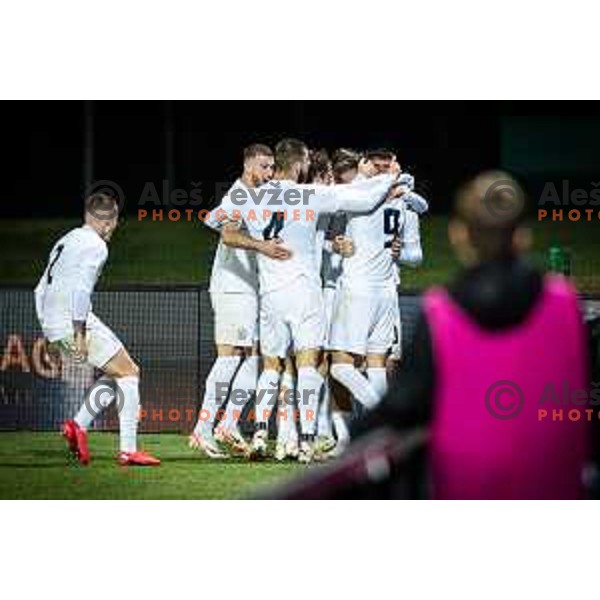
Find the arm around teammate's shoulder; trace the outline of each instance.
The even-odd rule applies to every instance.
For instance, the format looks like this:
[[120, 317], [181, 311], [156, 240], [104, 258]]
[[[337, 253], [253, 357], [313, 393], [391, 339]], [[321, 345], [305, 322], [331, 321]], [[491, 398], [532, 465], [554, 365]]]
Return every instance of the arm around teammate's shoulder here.
[[383, 174], [367, 179], [363, 179], [351, 183], [331, 185], [316, 185], [306, 186], [311, 192], [311, 207], [320, 213], [334, 213], [338, 211], [353, 212], [367, 212], [377, 207], [385, 198], [395, 180], [395, 175]]
[[279, 239], [263, 240], [254, 238], [249, 234], [241, 229], [240, 224], [235, 222], [231, 222], [224, 225], [222, 229], [221, 238], [224, 244], [230, 247], [254, 251], [276, 260], [288, 260], [291, 256], [291, 251], [283, 245]]

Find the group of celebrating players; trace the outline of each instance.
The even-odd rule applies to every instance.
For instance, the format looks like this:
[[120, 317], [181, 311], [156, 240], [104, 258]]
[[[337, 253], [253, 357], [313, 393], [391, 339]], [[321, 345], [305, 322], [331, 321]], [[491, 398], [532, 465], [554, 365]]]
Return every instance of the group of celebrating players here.
[[[263, 143], [245, 148], [243, 173], [204, 223], [220, 233], [209, 288], [215, 321], [216, 358], [206, 380], [202, 407], [189, 444], [218, 460], [233, 454], [255, 459], [267, 457], [269, 424], [272, 419], [277, 429], [276, 460], [295, 459], [304, 463], [340, 455], [350, 442], [348, 425], [353, 399], [368, 411], [378, 404], [387, 391], [390, 374], [401, 355], [401, 325], [398, 294], [400, 264], [418, 265], [422, 259], [418, 219], [428, 210], [427, 201], [414, 191], [414, 177], [402, 171], [392, 151], [378, 150], [362, 154], [341, 148], [330, 157], [325, 150], [312, 151], [300, 140], [283, 139], [272, 150]], [[105, 394], [99, 408], [84, 402], [75, 418], [66, 422], [63, 431], [71, 451], [85, 465], [90, 459], [86, 431], [96, 415], [119, 395], [120, 442], [119, 463], [125, 465], [158, 465], [160, 460], [137, 449], [136, 437], [139, 402], [139, 369], [115, 334], [91, 312], [91, 294], [107, 256], [107, 244], [117, 223], [118, 205], [115, 199], [98, 193], [86, 199], [85, 225], [69, 232], [53, 246], [47, 266], [36, 289], [36, 311], [51, 352], [60, 351], [97, 367], [116, 383], [115, 394]], [[247, 442], [238, 425], [250, 397], [255, 397], [252, 419], [256, 430]], [[264, 189], [296, 200], [281, 211], [268, 204], [268, 194], [256, 194]]]
[[[337, 150], [330, 159], [324, 150], [310, 152], [302, 141], [284, 138], [273, 151], [259, 143], [244, 150], [244, 171], [205, 224], [221, 232], [212, 272], [209, 292], [214, 312], [217, 357], [208, 376], [200, 416], [189, 443], [214, 458], [224, 458], [229, 451], [255, 458], [267, 456], [268, 422], [273, 418], [277, 428], [276, 459], [297, 458], [301, 463], [340, 454], [349, 442], [347, 422], [352, 397], [367, 410], [372, 409], [387, 391], [389, 373], [401, 353], [401, 324], [397, 290], [400, 263], [416, 265], [422, 260], [418, 218], [429, 209], [426, 200], [414, 191], [414, 177], [402, 171], [393, 153], [382, 149], [362, 156], [348, 149]], [[265, 186], [296, 192], [306, 200], [289, 211], [258, 210], [247, 194], [235, 193]], [[257, 392], [253, 418], [256, 430], [249, 444], [237, 427], [249, 390]], [[215, 428], [215, 417], [221, 411], [221, 419]]]

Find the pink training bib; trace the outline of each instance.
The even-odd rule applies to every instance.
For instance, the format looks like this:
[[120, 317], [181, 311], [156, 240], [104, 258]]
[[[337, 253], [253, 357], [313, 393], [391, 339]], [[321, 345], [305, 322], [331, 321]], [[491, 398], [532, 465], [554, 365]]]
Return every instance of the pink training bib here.
[[[430, 454], [433, 494], [435, 498], [458, 499], [550, 498], [578, 498], [582, 496], [581, 473], [587, 454], [587, 424], [585, 410], [591, 406], [542, 401], [546, 385], [553, 385], [556, 397], [563, 399], [564, 390], [589, 390], [585, 333], [575, 291], [564, 278], [552, 276], [546, 278], [541, 296], [525, 320], [517, 326], [498, 331], [484, 330], [460, 308], [443, 289], [433, 289], [424, 296], [424, 308], [432, 338], [436, 383]], [[571, 420], [568, 415], [576, 407], [581, 414], [578, 421]], [[562, 408], [562, 419], [558, 418], [558, 408]], [[549, 415], [543, 418], [542, 408]]]

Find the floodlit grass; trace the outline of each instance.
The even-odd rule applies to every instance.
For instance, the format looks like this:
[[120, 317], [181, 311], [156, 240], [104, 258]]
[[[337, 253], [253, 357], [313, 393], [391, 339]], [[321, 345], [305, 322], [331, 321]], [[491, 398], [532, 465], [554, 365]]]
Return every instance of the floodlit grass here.
[[188, 448], [186, 436], [170, 434], [145, 434], [139, 436], [141, 447], [161, 457], [162, 464], [158, 467], [120, 467], [115, 462], [118, 440], [118, 435], [109, 433], [90, 433], [91, 463], [85, 467], [78, 465], [67, 453], [65, 441], [56, 433], [6, 432], [0, 434], [0, 499], [210, 499], [251, 497], [258, 489], [304, 471], [307, 467], [294, 463], [276, 463], [272, 461], [253, 463], [235, 458], [219, 461], [211, 460]]

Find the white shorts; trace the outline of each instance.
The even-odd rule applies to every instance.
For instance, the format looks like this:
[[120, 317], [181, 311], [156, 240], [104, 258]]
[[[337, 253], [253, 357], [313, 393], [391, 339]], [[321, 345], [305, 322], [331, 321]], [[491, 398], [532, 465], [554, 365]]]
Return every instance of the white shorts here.
[[337, 292], [329, 338], [328, 349], [342, 351], [362, 356], [370, 354], [387, 354], [394, 343], [399, 318], [398, 299], [397, 293], [394, 289], [358, 290], [340, 285]]
[[322, 289], [304, 279], [299, 279], [296, 283], [261, 296], [260, 311], [260, 335], [261, 353], [265, 356], [275, 356], [284, 358], [289, 351], [295, 352], [307, 349], [317, 349], [323, 347], [325, 328], [325, 320]]
[[214, 336], [216, 345], [229, 345], [243, 347], [251, 347], [258, 339], [258, 295], [242, 293], [210, 293], [214, 317]]
[[[110, 328], [104, 324], [101, 320], [92, 313], [89, 313], [86, 323], [86, 337], [88, 353], [87, 362], [97, 368], [101, 368], [123, 348], [123, 344]], [[72, 332], [65, 337], [51, 342], [63, 352], [69, 355], [75, 354], [74, 337], [74, 333]]]

